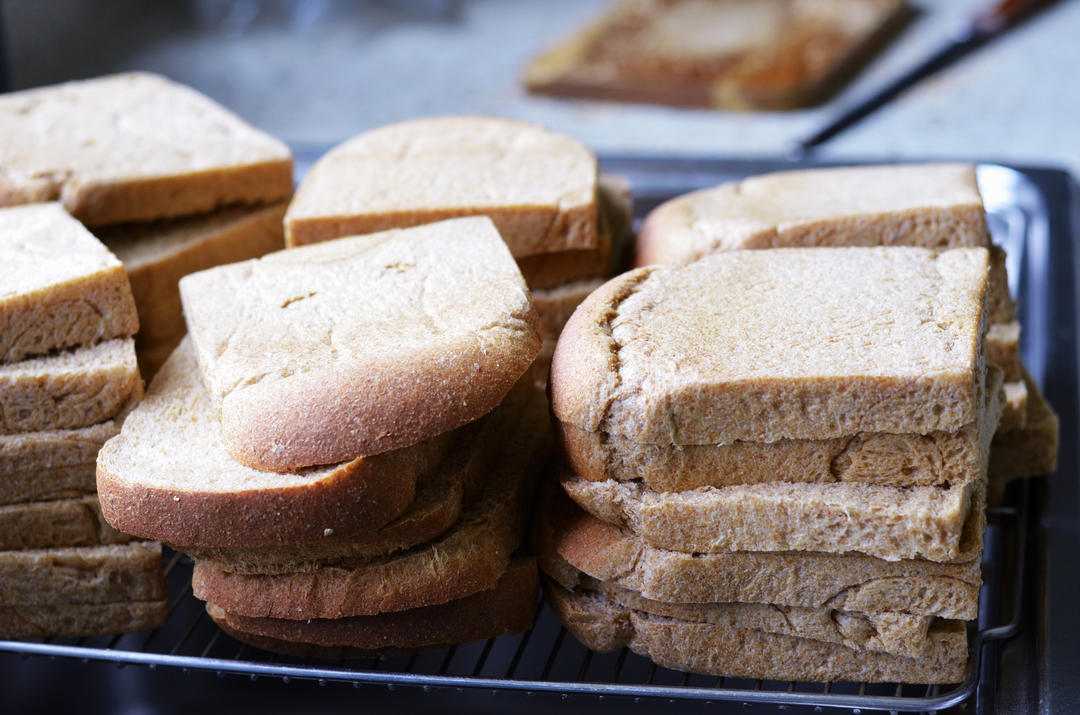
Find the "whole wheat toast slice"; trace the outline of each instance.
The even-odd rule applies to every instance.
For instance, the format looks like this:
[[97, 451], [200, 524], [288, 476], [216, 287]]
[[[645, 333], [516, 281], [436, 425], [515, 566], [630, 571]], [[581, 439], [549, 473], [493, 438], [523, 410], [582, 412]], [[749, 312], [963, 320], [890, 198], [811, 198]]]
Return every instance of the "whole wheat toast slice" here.
[[417, 477], [439, 465], [453, 436], [441, 435], [408, 448], [339, 464], [288, 473], [265, 472], [246, 467], [231, 459], [222, 443], [220, 427], [210, 397], [202, 386], [190, 341], [186, 337], [150, 385], [144, 400], [128, 417], [119, 436], [108, 442], [98, 453], [98, 490], [104, 517], [121, 531], [183, 547], [257, 546], [317, 542], [334, 533], [342, 535], [379, 528], [406, 510], [412, 501]]
[[458, 216], [485, 215], [492, 219], [514, 257], [597, 246], [597, 161], [589, 149], [574, 139], [525, 122], [485, 117], [442, 117], [405, 121], [366, 132], [329, 151], [308, 172], [296, 193], [285, 219], [287, 245], [293, 247], [340, 237], [419, 225]]
[[552, 608], [571, 634], [592, 650], [608, 652], [624, 646], [664, 667], [718, 676], [785, 681], [840, 681], [907, 683], [952, 683], [962, 681], [966, 672], [968, 653], [966, 632], [962, 623], [955, 621], [938, 621], [928, 631], [926, 650], [917, 657], [899, 656], [885, 653], [854, 650], [835, 643], [731, 626], [725, 623], [705, 622], [666, 617], [623, 606], [593, 591], [571, 592], [546, 579], [544, 589]]
[[108, 544], [121, 544], [131, 541], [132, 537], [111, 527], [102, 516], [97, 499], [93, 494], [74, 498], [21, 503], [0, 506], [0, 551], [75, 546], [90, 546]]
[[681, 492], [701, 488], [781, 482], [798, 483], [847, 483], [889, 487], [938, 487], [967, 482], [985, 472], [989, 433], [981, 426], [999, 425], [1007, 405], [1012, 407], [1011, 383], [1001, 394], [1001, 372], [994, 367], [987, 371], [986, 403], [979, 419], [954, 432], [934, 432], [927, 434], [864, 433], [825, 440], [781, 440], [769, 443], [740, 441], [717, 445], [676, 445], [643, 443], [627, 437], [586, 430], [559, 421], [556, 425], [570, 467], [575, 475], [591, 481], [638, 481], [647, 489], [659, 492]]
[[536, 315], [521, 274], [489, 218], [473, 217], [323, 243], [268, 255], [261, 259], [219, 267], [186, 276], [179, 282], [190, 336], [207, 389], [220, 412], [224, 442], [232, 457], [251, 467], [283, 471], [399, 449], [465, 424], [493, 410], [528, 367], [541, 347]]
[[124, 544], [0, 551], [0, 607], [79, 605], [90, 605], [123, 602], [150, 602], [163, 600], [166, 596], [160, 544], [152, 542], [134, 542]]
[[977, 458], [974, 465], [940, 486], [898, 486], [844, 482], [803, 483], [776, 481], [715, 487], [705, 486], [678, 492], [653, 491], [638, 481], [590, 481], [565, 471], [561, 477], [562, 486], [573, 500], [595, 516], [629, 530], [650, 546], [692, 553], [713, 553], [735, 551], [806, 551], [836, 553], [858, 552], [888, 560], [920, 558], [936, 561], [964, 560], [962, 537], [971, 509], [982, 509], [985, 503], [986, 473], [991, 441], [997, 427], [1002, 400], [1000, 371], [992, 367], [986, 388], [986, 404], [978, 419]]
[[0, 100], [0, 205], [60, 200], [69, 212], [89, 226], [208, 212], [226, 204], [282, 200], [292, 191], [292, 156], [286, 145], [257, 130], [198, 92], [157, 75], [132, 72], [5, 94]]
[[500, 456], [478, 501], [463, 512], [457, 524], [439, 539], [393, 555], [305, 572], [265, 575], [231, 573], [208, 561], [196, 562], [191, 585], [195, 595], [235, 615], [293, 620], [330, 619], [397, 611], [444, 603], [492, 588], [508, 567], [511, 553], [517, 548], [523, 536], [537, 474], [543, 466], [548, 445], [546, 404], [538, 397], [528, 409]]
[[989, 247], [990, 239], [973, 165], [966, 164], [927, 164], [919, 165], [849, 167], [782, 172], [753, 177], [676, 197], [655, 208], [646, 218], [636, 238], [636, 265], [686, 264], [713, 252], [784, 247], [909, 245], [930, 248]]
[[15, 362], [34, 355], [43, 355], [52, 351], [133, 335], [138, 327], [136, 309], [122, 264], [88, 231], [56, 203], [0, 209], [0, 362]]
[[1059, 418], [1025, 369], [1024, 378], [1029, 397], [1026, 403], [1026, 420], [1023, 428], [1001, 431], [996, 434], [991, 445], [989, 465], [989, 504], [999, 504], [1007, 484], [1014, 479], [1050, 474], [1056, 471], [1059, 447]]
[[606, 281], [606, 276], [601, 276], [573, 281], [548, 288], [532, 290], [533, 301], [540, 320], [541, 335], [546, 339], [551, 338], [557, 339], [570, 316], [586, 297]]
[[0, 365], [0, 434], [49, 430], [71, 430], [90, 426], [116, 417], [130, 400], [137, 400], [142, 396], [143, 386], [135, 356], [134, 341], [126, 338], [105, 341], [95, 345]]
[[140, 327], [135, 342], [141, 371], [147, 380], [154, 375], [186, 333], [178, 282], [185, 275], [212, 267], [258, 257], [283, 248], [283, 219], [286, 202], [252, 207], [231, 207], [197, 216], [103, 227], [94, 232], [123, 264], [129, 278], [138, 313]]
[[523, 377], [498, 407], [478, 422], [458, 430], [449, 454], [438, 469], [420, 476], [413, 502], [404, 513], [379, 529], [344, 537], [331, 536], [314, 543], [274, 545], [257, 548], [185, 548], [186, 553], [196, 559], [213, 563], [215, 567], [227, 572], [258, 574], [275, 574], [314, 571], [325, 566], [342, 566], [395, 553], [435, 539], [455, 525], [463, 509], [471, 505], [480, 495], [500, 449], [511, 437], [523, 411], [536, 399], [534, 385]]
[[448, 646], [523, 631], [532, 625], [537, 604], [538, 578], [535, 560], [520, 556], [511, 560], [506, 570], [492, 588], [441, 604], [388, 613], [331, 619], [291, 620], [240, 616], [226, 611], [212, 602], [206, 605], [207, 613], [228, 635], [262, 649], [308, 657], [344, 658], [396, 653]]
[[864, 432], [925, 433], [956, 430], [974, 421], [982, 407], [984, 369], [983, 332], [989, 255], [982, 247], [940, 252], [908, 247], [788, 249], [718, 253], [682, 267], [651, 266], [625, 273], [591, 294], [570, 319], [558, 343], [552, 363], [551, 392], [555, 417], [580, 428], [657, 444], [726, 444], [737, 440], [771, 442], [782, 439], [827, 439]]
[[616, 584], [595, 579], [577, 570], [550, 547], [551, 543], [539, 543], [534, 540], [536, 547], [545, 549], [537, 553], [540, 570], [568, 591], [597, 593], [621, 606], [661, 616], [690, 621], [719, 623], [733, 627], [782, 634], [840, 644], [852, 649], [874, 651], [916, 658], [926, 650], [927, 632], [934, 618], [930, 616], [890, 612], [852, 612], [827, 607], [811, 608], [752, 603], [684, 603], [660, 601], [643, 597], [639, 593]]
[[652, 600], [681, 603], [759, 603], [808, 608], [828, 607], [851, 612], [893, 612], [966, 620], [977, 617], [978, 592], [982, 582], [980, 562], [985, 512], [974, 508], [964, 530], [962, 553], [966, 559], [949, 564], [922, 560], [888, 561], [856, 553], [832, 554], [809, 552], [734, 552], [711, 554], [692, 554], [649, 547], [642, 540], [581, 510], [554, 485], [544, 490], [533, 532], [537, 553], [554, 552], [589, 577], [628, 589]]
[[155, 601], [130, 601], [96, 604], [68, 604], [0, 606], [0, 637], [7, 639], [58, 637], [78, 638], [136, 632], [151, 629], [163, 624], [167, 615], [167, 601], [163, 599]]

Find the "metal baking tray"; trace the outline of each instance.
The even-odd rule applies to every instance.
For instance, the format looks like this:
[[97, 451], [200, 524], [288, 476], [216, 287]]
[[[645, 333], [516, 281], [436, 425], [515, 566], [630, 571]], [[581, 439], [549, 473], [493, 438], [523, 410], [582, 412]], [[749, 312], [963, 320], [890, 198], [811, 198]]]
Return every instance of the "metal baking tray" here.
[[[1010, 488], [1006, 505], [991, 511], [984, 556], [984, 579], [979, 618], [971, 630], [972, 656], [967, 677], [959, 685], [930, 687], [889, 684], [746, 681], [687, 674], [658, 667], [625, 649], [611, 654], [592, 654], [568, 635], [544, 603], [530, 632], [410, 656], [328, 662], [271, 655], [232, 640], [212, 623], [190, 589], [190, 561], [168, 551], [169, 616], [165, 626], [150, 632], [80, 640], [0, 641], [0, 652], [150, 666], [275, 679], [385, 685], [390, 692], [402, 686], [445, 691], [572, 695], [578, 704], [614, 698], [721, 705], [780, 705], [791, 711], [843, 708], [849, 710], [936, 711], [960, 705], [982, 712], [995, 712], [1005, 691], [1028, 705], [1054, 696], [1043, 691], [1058, 683], [1069, 658], [1049, 662], [1054, 647], [1071, 647], [1075, 640], [1060, 644], [1046, 628], [1041, 606], [1066, 607], [1058, 583], [1075, 594], [1076, 570], [1050, 581], [1045, 575], [1048, 564], [1064, 556], [1044, 548], [1058, 543], [1036, 525], [1041, 513], [1055, 514], [1053, 503], [1045, 505], [1046, 480], [1030, 480]], [[1050, 170], [1024, 170], [983, 163], [977, 171], [994, 239], [1008, 250], [1011, 289], [1019, 299], [1023, 327], [1022, 352], [1028, 368], [1061, 413], [1063, 436], [1076, 429], [1076, 410], [1061, 403], [1076, 395], [1075, 314], [1072, 295], [1075, 266], [1068, 230], [1068, 175]], [[670, 196], [724, 181], [794, 165], [785, 163], [684, 160], [642, 157], [609, 157], [601, 159], [601, 170], [626, 175], [633, 185], [637, 218]], [[1054, 625], [1076, 637], [1076, 615], [1068, 611]], [[1063, 453], [1060, 473], [1075, 475], [1076, 455]], [[1062, 522], [1073, 539], [1064, 559], [1076, 552], [1076, 520]], [[1065, 204], [1052, 231], [1051, 201]], [[1061, 491], [1052, 476], [1054, 498], [1077, 493]], [[1026, 644], [1020, 657], [1009, 648], [1018, 641]], [[144, 669], [128, 669], [128, 677], [145, 677]], [[301, 172], [311, 159], [300, 152]]]

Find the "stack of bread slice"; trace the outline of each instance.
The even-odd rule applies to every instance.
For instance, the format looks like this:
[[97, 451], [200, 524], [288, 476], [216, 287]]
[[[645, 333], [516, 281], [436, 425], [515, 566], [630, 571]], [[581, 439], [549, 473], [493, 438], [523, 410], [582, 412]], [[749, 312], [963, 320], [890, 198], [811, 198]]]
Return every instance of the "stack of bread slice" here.
[[138, 324], [130, 288], [120, 261], [56, 203], [0, 209], [0, 468], [4, 476], [0, 488], [0, 637], [85, 636], [140, 630], [157, 625], [165, 617], [164, 584], [159, 543], [135, 543], [102, 521], [95, 492], [95, 458], [99, 447], [120, 429], [120, 424], [143, 393], [132, 338]]
[[645, 219], [636, 240], [635, 260], [639, 267], [656, 263], [682, 265], [715, 252], [784, 247], [905, 245], [939, 249], [973, 246], [988, 247], [991, 254], [987, 360], [1003, 370], [1006, 400], [991, 456], [992, 503], [998, 500], [1005, 484], [1012, 479], [1051, 473], [1057, 468], [1058, 419], [1022, 365], [1019, 353], [1021, 327], [1010, 295], [1005, 250], [991, 243], [974, 166], [967, 164], [925, 164], [921, 165], [852, 167], [784, 172], [754, 177], [677, 197], [656, 208]]
[[145, 399], [98, 456], [98, 482], [105, 518], [122, 531], [165, 541], [196, 558], [192, 587], [216, 622], [236, 637], [256, 645], [289, 652], [408, 650], [440, 646], [524, 630], [532, 623], [537, 593], [536, 561], [518, 553], [536, 477], [549, 448], [546, 400], [524, 376], [540, 348], [537, 317], [519, 270], [489, 218], [468, 217], [306, 246], [188, 275], [180, 284], [189, 333], [152, 382]]
[[67, 210], [102, 239], [127, 268], [135, 297], [140, 326], [135, 346], [143, 375], [151, 377], [185, 333], [177, 284], [182, 275], [212, 266], [258, 256], [283, 247], [281, 220], [292, 189], [292, 159], [287, 146], [250, 126], [200, 93], [155, 75], [139, 73], [96, 78], [0, 96], [0, 205], [59, 200]]
[[591, 295], [569, 320], [556, 349], [549, 387], [569, 466], [559, 475], [564, 492], [584, 511], [570, 509], [555, 495], [538, 516], [537, 541], [552, 604], [573, 634], [599, 651], [625, 645], [667, 667], [729, 676], [786, 680], [841, 680], [942, 683], [962, 681], [968, 657], [965, 623], [977, 615], [989, 448], [1004, 402], [1000, 369], [985, 365], [989, 252], [985, 247], [947, 250], [891, 247], [782, 249], [714, 253], [681, 267], [649, 266], [619, 276]]
[[412, 226], [455, 216], [486, 215], [493, 220], [530, 287], [545, 342], [533, 372], [539, 382], [545, 381], [555, 341], [574, 308], [614, 272], [630, 230], [630, 188], [620, 176], [598, 176], [596, 158], [589, 149], [576, 140], [530, 124], [506, 119], [479, 117], [444, 117], [401, 122], [364, 133], [331, 150], [313, 166], [299, 187], [286, 216], [286, 243], [293, 247], [354, 234]]

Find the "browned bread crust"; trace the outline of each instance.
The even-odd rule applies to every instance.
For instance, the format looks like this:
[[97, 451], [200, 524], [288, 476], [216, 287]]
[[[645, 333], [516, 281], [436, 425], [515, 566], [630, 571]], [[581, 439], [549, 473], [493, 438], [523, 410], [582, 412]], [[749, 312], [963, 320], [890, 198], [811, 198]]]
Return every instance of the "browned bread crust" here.
[[107, 443], [98, 454], [98, 492], [106, 519], [124, 532], [177, 545], [207, 547], [253, 547], [266, 545], [319, 542], [334, 532], [341, 535], [377, 529], [404, 512], [412, 501], [417, 477], [437, 467], [449, 446], [450, 436], [439, 436], [402, 450], [291, 474], [261, 472], [238, 464], [225, 452], [213, 406], [200, 381], [194, 356], [186, 338], [151, 384], [144, 401], [128, 417], [119, 436]]
[[206, 605], [208, 614], [227, 633], [237, 639], [263, 649], [297, 655], [335, 658], [366, 655], [376, 652], [384, 654], [447, 646], [524, 631], [532, 625], [537, 604], [538, 578], [535, 559], [519, 557], [514, 559], [493, 587], [446, 603], [390, 613], [333, 619], [291, 620], [240, 616], [228, 612], [211, 602]]

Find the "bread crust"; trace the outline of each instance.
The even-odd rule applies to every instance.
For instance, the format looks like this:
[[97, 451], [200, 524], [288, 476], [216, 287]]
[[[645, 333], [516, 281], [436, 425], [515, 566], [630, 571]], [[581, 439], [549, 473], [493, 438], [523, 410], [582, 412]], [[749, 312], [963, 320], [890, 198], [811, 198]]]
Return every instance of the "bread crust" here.
[[[207, 603], [207, 612], [215, 622], [234, 638], [263, 649], [304, 656], [343, 657], [374, 653], [385, 654], [448, 646], [527, 630], [533, 623], [537, 604], [538, 576], [535, 560], [518, 556], [492, 588], [446, 603], [390, 613], [334, 619], [292, 620], [240, 616], [226, 611], [213, 603]], [[327, 653], [325, 648], [346, 649]]]

